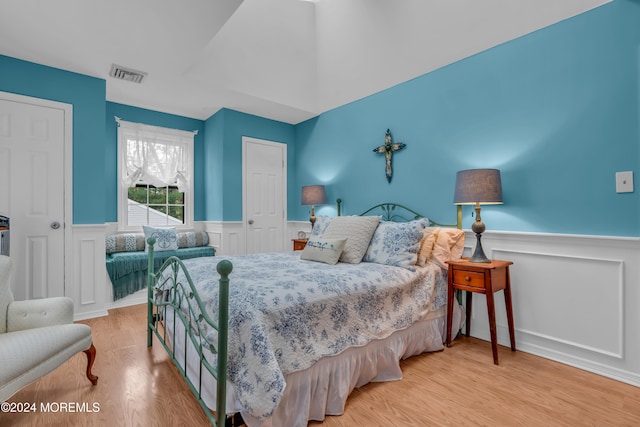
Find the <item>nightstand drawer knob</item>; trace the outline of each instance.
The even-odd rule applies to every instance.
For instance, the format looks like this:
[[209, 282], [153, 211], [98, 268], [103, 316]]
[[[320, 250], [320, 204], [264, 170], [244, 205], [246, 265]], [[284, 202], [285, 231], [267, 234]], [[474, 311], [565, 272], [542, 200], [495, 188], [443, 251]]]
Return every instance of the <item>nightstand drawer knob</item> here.
[[465, 281], [469, 282], [470, 280], [471, 282], [471, 277], [469, 276], [465, 276]]

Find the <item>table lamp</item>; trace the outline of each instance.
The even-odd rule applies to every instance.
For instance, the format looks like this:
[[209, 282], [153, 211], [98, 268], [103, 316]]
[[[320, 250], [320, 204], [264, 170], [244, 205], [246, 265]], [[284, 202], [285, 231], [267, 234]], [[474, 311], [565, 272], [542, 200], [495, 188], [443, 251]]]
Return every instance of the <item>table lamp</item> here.
[[325, 189], [324, 185], [310, 185], [308, 186], [303, 186], [302, 189], [301, 201], [301, 205], [311, 205], [311, 213], [310, 220], [312, 228], [316, 220], [315, 211], [315, 205], [319, 205], [326, 204], [326, 196]]
[[465, 204], [475, 204], [475, 221], [472, 226], [472, 231], [476, 233], [477, 243], [473, 254], [469, 261], [479, 263], [488, 263], [492, 262], [485, 256], [481, 243], [481, 235], [485, 230], [485, 225], [481, 220], [481, 204], [502, 204], [503, 202], [500, 171], [496, 169], [472, 169], [457, 172], [454, 199], [454, 204], [460, 205]]

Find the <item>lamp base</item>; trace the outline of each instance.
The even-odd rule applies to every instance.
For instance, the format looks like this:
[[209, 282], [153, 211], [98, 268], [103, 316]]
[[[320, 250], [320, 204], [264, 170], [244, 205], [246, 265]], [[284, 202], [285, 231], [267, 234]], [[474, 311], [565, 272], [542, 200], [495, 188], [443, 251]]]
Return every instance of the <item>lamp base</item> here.
[[487, 258], [483, 250], [481, 243], [481, 233], [476, 233], [477, 243], [472, 257], [468, 259], [469, 262], [480, 263], [491, 263], [491, 260]]
[[317, 218], [316, 219], [314, 205], [311, 205], [311, 215], [309, 219], [311, 224], [312, 231]]

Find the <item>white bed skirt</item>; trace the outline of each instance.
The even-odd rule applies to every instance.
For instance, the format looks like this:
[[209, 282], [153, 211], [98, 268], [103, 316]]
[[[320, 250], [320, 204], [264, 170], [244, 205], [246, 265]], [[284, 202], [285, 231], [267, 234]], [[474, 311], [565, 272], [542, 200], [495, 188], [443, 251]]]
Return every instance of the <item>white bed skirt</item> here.
[[[356, 388], [371, 382], [398, 380], [402, 378], [399, 360], [426, 352], [439, 351], [444, 349], [446, 321], [446, 307], [443, 307], [406, 329], [395, 332], [386, 339], [373, 341], [363, 347], [352, 347], [337, 355], [321, 359], [308, 369], [285, 375], [286, 389], [278, 407], [270, 418], [262, 420], [251, 417], [234, 398], [234, 389], [231, 383], [227, 381], [227, 413], [240, 412], [248, 427], [306, 427], [310, 420], [323, 420], [326, 415], [339, 415], [343, 413], [346, 401], [350, 393]], [[202, 398], [209, 407], [214, 408], [216, 399], [216, 380], [206, 371], [203, 375]], [[195, 351], [189, 341], [187, 374], [197, 387], [199, 375], [199, 361]], [[452, 339], [464, 322], [464, 312], [458, 304], [454, 304]], [[175, 358], [183, 365], [184, 357], [184, 330], [181, 334], [176, 334]], [[172, 316], [168, 315], [167, 330], [171, 330], [171, 321]]]

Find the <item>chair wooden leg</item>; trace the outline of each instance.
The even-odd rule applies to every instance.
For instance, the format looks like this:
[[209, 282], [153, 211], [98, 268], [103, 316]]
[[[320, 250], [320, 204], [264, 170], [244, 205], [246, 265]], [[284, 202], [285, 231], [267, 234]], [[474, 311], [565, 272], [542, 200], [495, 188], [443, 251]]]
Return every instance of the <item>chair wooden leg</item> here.
[[91, 370], [95, 360], [96, 354], [96, 350], [92, 342], [89, 349], [85, 350], [84, 352], [87, 356], [87, 368], [86, 373], [87, 377], [93, 385], [96, 385], [98, 381], [98, 377], [92, 374]]

